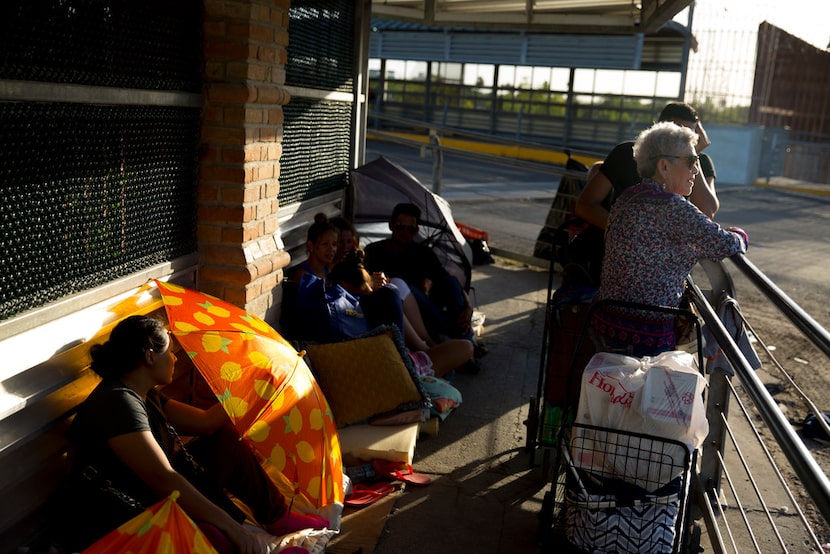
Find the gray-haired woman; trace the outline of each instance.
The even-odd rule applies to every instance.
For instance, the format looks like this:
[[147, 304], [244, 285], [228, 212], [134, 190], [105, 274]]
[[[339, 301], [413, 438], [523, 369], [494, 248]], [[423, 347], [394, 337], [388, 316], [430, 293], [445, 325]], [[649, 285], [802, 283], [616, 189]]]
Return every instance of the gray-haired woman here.
[[[692, 130], [669, 122], [660, 122], [642, 132], [634, 144], [634, 155], [642, 182], [624, 191], [612, 207], [606, 237], [606, 249], [597, 299], [610, 299], [654, 305], [678, 307], [684, 291], [685, 279], [699, 259], [706, 258], [717, 260], [747, 250], [748, 236], [738, 228], [723, 229], [687, 200], [692, 191], [698, 170], [695, 147], [698, 137]], [[637, 356], [653, 355], [675, 348], [673, 315], [607, 306], [596, 311], [592, 324], [602, 350], [624, 352]]]

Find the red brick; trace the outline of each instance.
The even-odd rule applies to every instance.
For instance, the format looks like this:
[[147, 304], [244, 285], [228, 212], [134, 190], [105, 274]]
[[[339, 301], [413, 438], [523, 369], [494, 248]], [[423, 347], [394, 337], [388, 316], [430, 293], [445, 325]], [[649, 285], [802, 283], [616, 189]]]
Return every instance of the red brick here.
[[280, 46], [287, 47], [289, 44], [290, 30], [282, 29], [278, 29], [275, 31], [273, 43]]
[[248, 224], [242, 233], [242, 238], [241, 242], [244, 243], [259, 239], [262, 235], [260, 229], [261, 225], [252, 225]]
[[221, 127], [213, 125], [204, 125], [202, 129], [202, 134], [201, 139], [203, 143], [239, 145], [244, 144], [245, 136], [244, 130], [240, 128], [230, 127]]
[[245, 111], [245, 122], [248, 123], [260, 124], [264, 123], [265, 110], [259, 108], [249, 107]]
[[240, 244], [244, 242], [244, 232], [242, 228], [236, 227], [225, 227], [222, 231], [221, 237], [223, 242], [228, 243], [238, 243]]
[[282, 143], [269, 143], [267, 146], [267, 153], [264, 159], [278, 161], [282, 154]]
[[241, 308], [246, 309], [248, 302], [248, 296], [246, 287], [232, 286], [225, 286], [223, 289], [223, 299], [228, 302]]
[[260, 129], [260, 139], [264, 142], [276, 142], [279, 136], [278, 131], [276, 126], [265, 126]]
[[256, 215], [257, 213], [257, 220], [262, 220], [269, 216], [273, 213], [272, 211], [270, 202], [261, 202], [257, 204]]
[[244, 132], [246, 139], [246, 143], [255, 143], [260, 142], [261, 128], [260, 126], [249, 126], [244, 128]]
[[227, 205], [238, 204], [242, 203], [244, 194], [243, 187], [239, 186], [235, 187], [232, 186], [220, 187], [220, 198], [221, 202]]
[[221, 238], [222, 236], [223, 228], [219, 226], [203, 224], [200, 223], [197, 227], [197, 239], [199, 243], [211, 243], [222, 242]]
[[270, 180], [264, 185], [266, 186], [265, 197], [269, 198], [273, 197], [277, 197], [279, 190], [279, 184], [278, 180]]
[[220, 282], [226, 284], [230, 284], [245, 285], [249, 284], [254, 276], [251, 269], [245, 266], [215, 265], [206, 265], [200, 269], [200, 277], [211, 282]]
[[247, 2], [230, 2], [226, 0], [206, 0], [204, 3], [205, 12], [206, 16], [214, 16], [221, 19], [234, 18], [247, 20], [250, 16], [251, 10], [251, 4]]
[[226, 24], [226, 38], [231, 39], [240, 39], [247, 40], [250, 36], [250, 26], [247, 19], [240, 21], [231, 21]]
[[260, 104], [269, 104], [286, 105], [290, 100], [290, 94], [281, 87], [272, 85], [261, 85], [256, 88], [256, 102]]
[[245, 209], [240, 206], [235, 206], [231, 207], [225, 206], [199, 206], [198, 210], [198, 220], [204, 222], [227, 223], [238, 223], [248, 220], [243, 218], [245, 214]]
[[255, 162], [260, 161], [264, 158], [265, 149], [261, 146], [257, 144], [249, 144], [244, 147], [245, 159], [246, 162]]
[[244, 254], [239, 244], [233, 245], [229, 245], [207, 244], [202, 247], [201, 252], [203, 260], [209, 264], [214, 264], [236, 266], [245, 266]]
[[257, 47], [257, 53], [256, 58], [260, 61], [271, 64], [274, 63], [277, 57], [276, 53], [276, 49], [268, 45], [261, 45]]
[[200, 178], [206, 182], [245, 183], [245, 172], [243, 168], [238, 166], [208, 166], [202, 168], [200, 172]]
[[[270, 294], [277, 285], [278, 283], [278, 271], [275, 267], [272, 271], [265, 275], [261, 277], [260, 283], [262, 290], [266, 291]], [[272, 266], [273, 269], [273, 263]]]
[[272, 215], [264, 219], [264, 226], [263, 235], [272, 235], [278, 230], [279, 226], [279, 219], [275, 212], [272, 211]]
[[197, 191], [197, 200], [199, 203], [210, 202], [214, 202], [218, 200], [219, 196], [218, 188], [216, 186], [200, 182]]
[[226, 26], [225, 21], [219, 20], [208, 20], [203, 23], [203, 31], [206, 38], [212, 37], [216, 37], [221, 38], [225, 36], [226, 32]]
[[262, 197], [262, 186], [255, 186], [247, 185], [244, 191], [243, 202], [249, 203], [259, 201]]
[[226, 106], [221, 108], [223, 115], [223, 121], [228, 124], [238, 124], [243, 122], [246, 115], [244, 106]]
[[288, 266], [291, 262], [291, 258], [287, 251], [282, 250], [275, 253], [273, 263], [275, 270], [284, 268]]
[[254, 23], [250, 24], [250, 35], [249, 35], [252, 40], [260, 41], [266, 43], [273, 43], [275, 38], [275, 30], [270, 26]]
[[245, 42], [241, 41], [213, 40], [207, 40], [204, 44], [203, 51], [205, 59], [217, 61], [228, 59], [243, 60], [248, 58], [250, 53], [249, 45]]
[[257, 93], [255, 88], [246, 84], [210, 84], [207, 88], [207, 97], [208, 101], [220, 104], [228, 104], [235, 105], [249, 103], [255, 100]]
[[245, 154], [248, 147], [234, 146], [226, 146], [222, 148], [222, 153], [221, 158], [223, 162], [230, 163], [238, 163], [240, 164], [245, 162]]
[[207, 166], [215, 163], [220, 160], [220, 155], [221, 149], [213, 145], [203, 144], [200, 149], [200, 154], [199, 158], [200, 162], [203, 166]]
[[265, 179], [269, 179], [274, 177], [274, 172], [277, 161], [268, 161], [261, 164], [259, 174], [259, 180]]
[[271, 258], [265, 257], [254, 261], [253, 265], [255, 269], [254, 275], [257, 277], [261, 277], [269, 274], [273, 272], [273, 264]]
[[272, 125], [281, 124], [284, 122], [284, 113], [282, 107], [267, 110], [267, 123]]
[[224, 300], [224, 288], [221, 283], [210, 283], [197, 277], [197, 286], [198, 290], [205, 293], [216, 297]]

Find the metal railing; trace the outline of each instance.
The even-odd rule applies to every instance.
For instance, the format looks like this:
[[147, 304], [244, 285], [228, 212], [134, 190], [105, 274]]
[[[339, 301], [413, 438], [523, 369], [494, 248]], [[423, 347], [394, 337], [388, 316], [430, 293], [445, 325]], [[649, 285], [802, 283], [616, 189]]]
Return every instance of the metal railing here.
[[[724, 263], [701, 262], [711, 288], [705, 292], [692, 280], [693, 302], [723, 357], [714, 356], [708, 363], [709, 387], [707, 398], [707, 413], [710, 429], [695, 479], [697, 516], [702, 518], [713, 552], [822, 551], [822, 544], [797, 497], [808, 495], [826, 526], [830, 519], [830, 482], [762, 382], [746, 353], [748, 341], [739, 346], [741, 332], [751, 327], [741, 314], [734, 296], [733, 286]], [[825, 354], [830, 356], [830, 335], [746, 258], [739, 254], [730, 259], [788, 319]], [[760, 424], [771, 434], [776, 444], [767, 446]], [[789, 469], [778, 460], [782, 454], [789, 464]], [[738, 408], [730, 414], [728, 409], [733, 405]], [[756, 343], [766, 347], [759, 336]]]

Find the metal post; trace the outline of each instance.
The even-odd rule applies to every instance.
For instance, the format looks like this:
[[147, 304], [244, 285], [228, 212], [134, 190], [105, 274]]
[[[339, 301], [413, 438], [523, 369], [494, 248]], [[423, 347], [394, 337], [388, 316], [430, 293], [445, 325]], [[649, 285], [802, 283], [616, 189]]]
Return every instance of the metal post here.
[[431, 128], [429, 135], [432, 148], [433, 166], [433, 192], [439, 196], [441, 193], [441, 184], [443, 161], [443, 154], [438, 133], [435, 128]]

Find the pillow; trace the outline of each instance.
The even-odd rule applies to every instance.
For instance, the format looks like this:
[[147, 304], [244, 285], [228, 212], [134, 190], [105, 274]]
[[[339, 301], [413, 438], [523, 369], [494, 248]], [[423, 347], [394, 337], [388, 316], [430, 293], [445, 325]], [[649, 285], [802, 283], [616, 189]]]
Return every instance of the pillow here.
[[421, 377], [422, 386], [430, 399], [432, 404], [431, 414], [440, 417], [442, 421], [448, 416], [451, 411], [461, 405], [462, 401], [462, 395], [454, 386], [444, 379], [430, 376]]
[[401, 411], [430, 407], [430, 403], [407, 355], [399, 332], [395, 326], [378, 328], [360, 337], [336, 343], [320, 344], [309, 344], [305, 346], [311, 367], [325, 396], [331, 407], [337, 426], [341, 427], [362, 421], [374, 415], [396, 410]]

